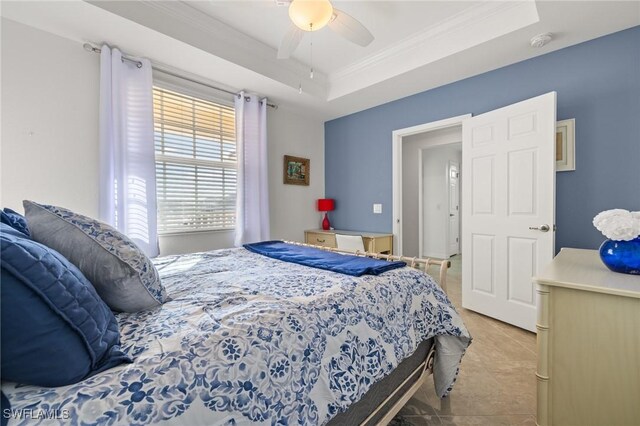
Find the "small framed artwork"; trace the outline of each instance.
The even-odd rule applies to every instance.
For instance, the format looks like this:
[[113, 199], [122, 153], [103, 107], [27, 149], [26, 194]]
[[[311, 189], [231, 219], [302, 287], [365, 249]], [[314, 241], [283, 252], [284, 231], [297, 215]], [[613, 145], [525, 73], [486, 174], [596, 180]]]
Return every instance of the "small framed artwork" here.
[[556, 171], [575, 171], [575, 119], [569, 119], [556, 122]]
[[284, 168], [283, 172], [284, 178], [284, 184], [302, 185], [309, 186], [310, 164], [310, 160], [303, 158], [286, 155], [284, 157]]

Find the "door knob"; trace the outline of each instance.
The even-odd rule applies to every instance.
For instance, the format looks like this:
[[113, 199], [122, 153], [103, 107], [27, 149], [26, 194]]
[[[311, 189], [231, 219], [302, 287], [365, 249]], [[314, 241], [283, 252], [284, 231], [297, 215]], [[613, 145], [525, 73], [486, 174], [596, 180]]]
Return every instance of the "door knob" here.
[[533, 226], [528, 228], [531, 230], [538, 230], [542, 232], [547, 232], [550, 230], [550, 226], [546, 224], [536, 227]]

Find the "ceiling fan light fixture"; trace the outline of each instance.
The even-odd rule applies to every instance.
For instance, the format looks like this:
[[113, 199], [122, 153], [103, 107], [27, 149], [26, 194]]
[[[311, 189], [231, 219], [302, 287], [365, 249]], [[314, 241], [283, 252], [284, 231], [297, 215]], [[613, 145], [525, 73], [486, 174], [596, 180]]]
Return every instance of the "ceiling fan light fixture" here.
[[333, 7], [329, 0], [293, 0], [289, 7], [289, 16], [293, 23], [299, 28], [305, 31], [315, 31], [320, 29], [327, 25], [332, 19], [334, 15]]

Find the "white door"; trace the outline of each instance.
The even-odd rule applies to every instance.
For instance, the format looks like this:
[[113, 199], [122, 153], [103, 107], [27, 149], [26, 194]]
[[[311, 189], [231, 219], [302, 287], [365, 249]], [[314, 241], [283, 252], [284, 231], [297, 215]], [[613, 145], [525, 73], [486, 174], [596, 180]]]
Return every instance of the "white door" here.
[[463, 150], [462, 203], [465, 207], [462, 216], [462, 251], [465, 255], [462, 267], [462, 306], [531, 331], [535, 331], [537, 300], [532, 278], [553, 259], [554, 251], [555, 187], [555, 146], [556, 92], [547, 94], [467, 119], [463, 124]]
[[449, 195], [448, 224], [449, 234], [448, 242], [449, 246], [447, 250], [450, 257], [459, 253], [459, 200], [459, 164], [454, 161], [449, 161], [448, 170], [448, 191]]

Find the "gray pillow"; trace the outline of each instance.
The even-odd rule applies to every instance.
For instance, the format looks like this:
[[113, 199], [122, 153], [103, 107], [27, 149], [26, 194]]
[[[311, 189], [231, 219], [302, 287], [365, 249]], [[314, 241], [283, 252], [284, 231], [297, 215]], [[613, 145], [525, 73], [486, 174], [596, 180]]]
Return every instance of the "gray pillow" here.
[[25, 200], [23, 204], [28, 225], [33, 239], [59, 252], [78, 268], [93, 285], [100, 296], [109, 307], [115, 311], [134, 312], [156, 307], [168, 300], [165, 288], [161, 283], [157, 270], [149, 258], [127, 237], [109, 225], [60, 207], [39, 204]]

